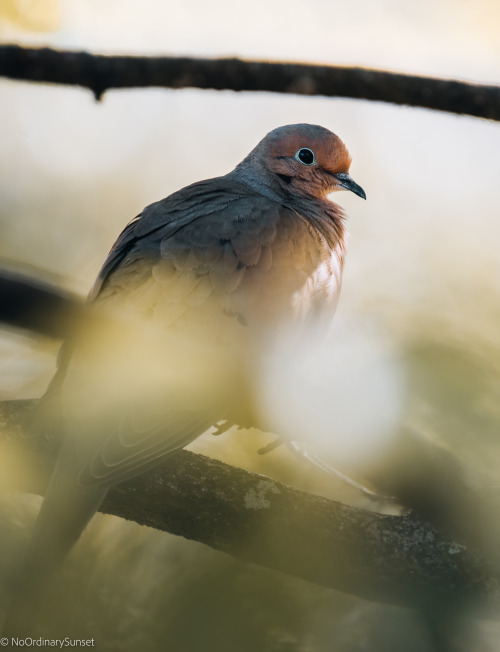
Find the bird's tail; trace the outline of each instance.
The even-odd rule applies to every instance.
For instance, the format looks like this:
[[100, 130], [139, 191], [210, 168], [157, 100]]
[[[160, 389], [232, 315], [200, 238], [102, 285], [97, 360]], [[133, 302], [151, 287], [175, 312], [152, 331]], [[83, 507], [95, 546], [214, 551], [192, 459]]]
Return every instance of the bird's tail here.
[[12, 601], [4, 625], [4, 633], [12, 635], [26, 634], [27, 623], [35, 621], [38, 608], [47, 586], [104, 498], [108, 487], [82, 487], [77, 484], [75, 476], [64, 462], [68, 460], [60, 459], [56, 466], [34, 527], [23, 562], [15, 576], [12, 588]]

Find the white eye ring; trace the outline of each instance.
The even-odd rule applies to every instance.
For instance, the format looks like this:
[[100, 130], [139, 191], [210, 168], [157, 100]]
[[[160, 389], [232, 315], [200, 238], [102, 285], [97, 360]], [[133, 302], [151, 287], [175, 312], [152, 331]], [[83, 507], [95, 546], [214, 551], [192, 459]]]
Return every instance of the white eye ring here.
[[302, 164], [306, 166], [310, 166], [317, 165], [317, 162], [314, 153], [311, 149], [307, 148], [300, 148], [296, 153], [294, 158]]

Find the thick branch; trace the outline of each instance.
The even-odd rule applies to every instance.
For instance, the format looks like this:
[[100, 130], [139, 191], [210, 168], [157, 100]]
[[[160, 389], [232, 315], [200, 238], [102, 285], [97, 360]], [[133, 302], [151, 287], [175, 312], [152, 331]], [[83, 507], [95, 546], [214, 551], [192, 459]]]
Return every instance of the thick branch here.
[[[186, 451], [181, 451], [154, 471], [113, 489], [104, 503], [102, 511], [195, 540], [240, 558], [320, 584], [374, 600], [428, 608], [429, 604], [452, 603], [480, 599], [492, 611], [500, 605], [498, 567], [484, 567], [474, 554], [452, 541], [444, 539], [434, 530], [413, 516], [384, 516], [304, 493], [271, 480]], [[22, 442], [25, 454], [35, 459], [40, 475], [32, 474], [21, 489], [43, 494], [49, 473], [56, 455], [57, 442], [49, 437], [21, 438], [19, 425], [36, 402], [32, 401], [7, 401], [0, 404], [0, 441], [5, 445]]]
[[0, 76], [21, 80], [81, 86], [90, 89], [99, 99], [106, 90], [115, 88], [152, 87], [183, 88], [190, 87], [205, 89], [245, 91], [260, 91], [363, 99], [415, 106], [491, 119], [500, 120], [500, 87], [359, 68], [291, 63], [274, 63], [234, 59], [200, 59], [184, 57], [155, 57], [94, 55], [84, 52], [65, 52], [48, 49], [32, 49], [11, 45], [0, 46]]

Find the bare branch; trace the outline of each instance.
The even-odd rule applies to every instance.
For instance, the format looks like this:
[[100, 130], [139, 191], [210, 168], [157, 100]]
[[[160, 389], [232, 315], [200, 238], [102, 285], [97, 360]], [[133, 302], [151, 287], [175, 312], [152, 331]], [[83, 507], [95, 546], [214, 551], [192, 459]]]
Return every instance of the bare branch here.
[[81, 321], [85, 314], [83, 301], [78, 297], [25, 273], [12, 270], [0, 269], [0, 322], [8, 326], [31, 331], [43, 335], [55, 338], [63, 338], [69, 335]]
[[154, 57], [93, 55], [85, 52], [57, 51], [48, 48], [32, 49], [11, 45], [0, 46], [0, 76], [21, 80], [81, 86], [90, 89], [98, 100], [106, 90], [114, 88], [154, 87], [179, 88], [191, 87], [205, 89], [245, 91], [260, 91], [363, 99], [415, 106], [496, 120], [500, 120], [500, 87], [467, 83], [459, 81], [393, 73], [362, 68], [254, 61], [235, 59], [202, 59], [183, 57]]
[[[431, 605], [466, 603], [479, 599], [493, 615], [500, 605], [499, 568], [493, 565], [485, 566], [475, 554], [451, 540], [447, 540], [415, 516], [386, 516], [351, 507], [290, 488], [263, 476], [247, 472], [187, 451], [180, 451], [152, 472], [112, 489], [101, 511], [200, 542], [244, 560], [255, 563], [323, 585], [370, 599], [426, 609]], [[22, 454], [37, 460], [39, 475], [33, 473], [20, 489], [43, 494], [50, 470], [57, 453], [57, 440], [46, 436], [29, 438], [20, 436], [20, 425], [36, 401], [6, 401], [0, 404], [0, 444], [5, 445], [22, 444]]]

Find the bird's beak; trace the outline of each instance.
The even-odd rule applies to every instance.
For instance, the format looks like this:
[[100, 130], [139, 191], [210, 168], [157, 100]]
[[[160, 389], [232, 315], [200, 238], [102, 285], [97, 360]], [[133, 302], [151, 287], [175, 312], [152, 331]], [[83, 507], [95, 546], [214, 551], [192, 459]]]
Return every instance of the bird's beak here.
[[336, 180], [339, 186], [342, 188], [350, 191], [364, 199], [366, 199], [366, 194], [364, 190], [351, 178], [349, 174], [345, 173], [337, 173], [332, 175]]

